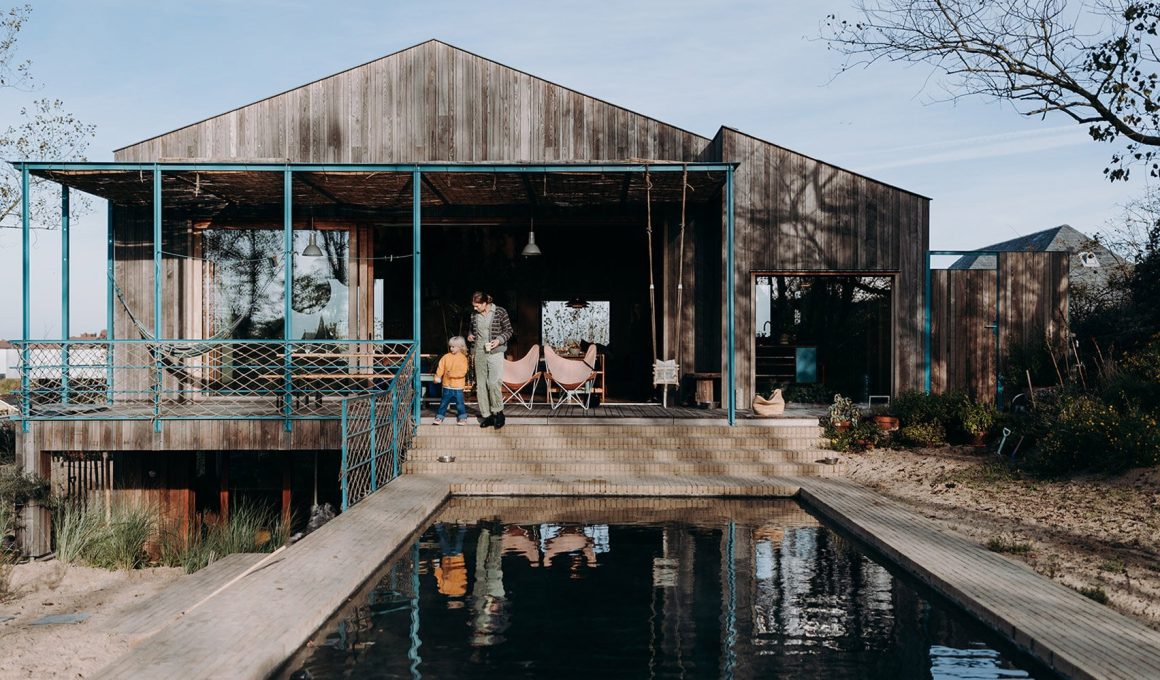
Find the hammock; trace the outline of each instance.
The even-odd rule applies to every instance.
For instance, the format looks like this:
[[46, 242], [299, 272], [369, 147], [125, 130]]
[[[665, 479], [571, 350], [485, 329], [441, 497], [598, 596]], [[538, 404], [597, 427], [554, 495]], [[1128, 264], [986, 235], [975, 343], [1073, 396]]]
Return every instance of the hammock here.
[[211, 342], [202, 342], [194, 343], [170, 341], [159, 341], [138, 319], [133, 313], [115, 279], [110, 274], [110, 280], [116, 297], [140, 336], [153, 347], [159, 349], [168, 357], [178, 361], [201, 356], [221, 347], [225, 344], [212, 342], [229, 338], [240, 325], [249, 315], [240, 315], [229, 325], [206, 339]]

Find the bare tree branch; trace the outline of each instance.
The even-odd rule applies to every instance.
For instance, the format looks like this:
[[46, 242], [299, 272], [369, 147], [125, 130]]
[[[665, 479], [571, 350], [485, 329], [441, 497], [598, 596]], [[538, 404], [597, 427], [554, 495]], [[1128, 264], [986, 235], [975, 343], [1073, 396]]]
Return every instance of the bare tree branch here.
[[1069, 3], [1065, 0], [860, 0], [853, 11], [858, 17], [853, 22], [831, 14], [824, 23], [823, 38], [846, 58], [840, 72], [885, 61], [931, 64], [944, 75], [943, 85], [952, 100], [968, 95], [1010, 101], [1023, 115], [1042, 117], [1061, 113], [1079, 124], [1088, 125], [1093, 140], [1124, 145], [1123, 151], [1115, 152], [1105, 173], [1111, 180], [1128, 179], [1130, 164], [1146, 163], [1152, 176], [1160, 176], [1157, 154], [1160, 149], [1160, 77], [1154, 69], [1160, 60], [1155, 48], [1160, 17], [1160, 3], [1129, 0]]

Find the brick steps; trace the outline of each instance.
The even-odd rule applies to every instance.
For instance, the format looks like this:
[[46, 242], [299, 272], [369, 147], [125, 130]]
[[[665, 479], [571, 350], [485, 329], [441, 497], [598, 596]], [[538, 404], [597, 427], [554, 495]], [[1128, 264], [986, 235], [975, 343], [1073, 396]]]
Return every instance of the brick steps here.
[[533, 475], [580, 474], [607, 477], [617, 477], [647, 475], [698, 476], [729, 476], [751, 478], [822, 475], [828, 476], [842, 473], [842, 466], [811, 463], [779, 462], [771, 463], [736, 462], [639, 462], [619, 461], [615, 462], [503, 461], [461, 461], [457, 458], [456, 462], [442, 463], [435, 461], [409, 461], [405, 466], [406, 473], [415, 474], [438, 474], [452, 477], [490, 475]]
[[440, 451], [462, 449], [504, 448], [509, 450], [590, 448], [613, 449], [638, 449], [647, 447], [680, 450], [746, 450], [765, 451], [769, 450], [817, 448], [825, 442], [817, 436], [784, 436], [761, 438], [754, 437], [690, 436], [671, 437], [667, 436], [614, 437], [571, 435], [546, 435], [535, 437], [494, 435], [470, 436], [430, 435], [424, 431], [423, 435], [417, 438], [412, 447], [412, 451]]
[[[845, 471], [841, 464], [822, 464], [817, 461], [834, 457], [832, 452], [820, 448], [822, 431], [817, 426], [791, 425], [773, 427], [670, 424], [602, 424], [516, 425], [500, 430], [450, 426], [424, 427], [409, 453], [404, 471], [414, 474], [436, 474], [462, 480], [485, 478], [517, 480], [521, 477], [627, 479], [652, 477], [689, 478], [727, 477], [754, 480], [795, 476], [829, 476]], [[439, 462], [440, 456], [454, 456], [454, 462]]]
[[812, 463], [821, 458], [830, 457], [832, 453], [813, 448], [783, 449], [756, 449], [709, 450], [690, 448], [678, 449], [632, 448], [575, 448], [561, 449], [539, 448], [516, 449], [496, 448], [481, 449], [466, 447], [448, 447], [444, 448], [412, 449], [407, 456], [410, 462], [436, 462], [441, 455], [454, 455], [457, 463], [478, 462], [544, 462], [567, 463], [640, 462], [671, 463], [736, 462], [763, 463], [798, 462]]

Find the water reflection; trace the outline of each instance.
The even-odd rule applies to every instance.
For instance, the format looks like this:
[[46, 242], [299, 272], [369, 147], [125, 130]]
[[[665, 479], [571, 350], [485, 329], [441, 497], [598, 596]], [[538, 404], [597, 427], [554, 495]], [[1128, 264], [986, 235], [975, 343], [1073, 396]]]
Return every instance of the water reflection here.
[[[564, 511], [522, 503], [485, 507], [474, 501], [450, 505], [407, 555], [388, 567], [356, 605], [341, 613], [291, 664], [285, 675], [297, 678], [350, 677], [505, 678], [573, 677], [650, 678], [1005, 678], [1030, 677], [992, 637], [957, 613], [930, 601], [791, 503], [723, 503], [671, 507], [653, 500], [615, 502]], [[648, 524], [633, 523], [634, 516], [648, 516]]]

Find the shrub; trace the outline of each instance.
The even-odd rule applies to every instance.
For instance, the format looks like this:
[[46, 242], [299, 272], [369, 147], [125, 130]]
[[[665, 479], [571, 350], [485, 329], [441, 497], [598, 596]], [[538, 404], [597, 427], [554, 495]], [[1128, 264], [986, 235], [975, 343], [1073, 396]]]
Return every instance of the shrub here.
[[946, 443], [946, 430], [940, 421], [931, 421], [902, 426], [898, 433], [898, 437], [901, 443], [914, 446], [928, 447], [939, 446]]
[[54, 541], [57, 559], [66, 564], [83, 563], [92, 547], [100, 537], [104, 523], [103, 513], [72, 502], [67, 502], [59, 504], [54, 513], [53, 524]]
[[835, 394], [833, 401], [829, 409], [829, 424], [836, 425], [843, 422], [848, 422], [852, 424], [857, 424], [862, 417], [862, 413], [859, 407], [850, 399], [839, 394]]
[[953, 391], [943, 395], [931, 394], [918, 391], [908, 391], [899, 395], [891, 404], [892, 409], [904, 426], [936, 422], [942, 425], [945, 430], [950, 429], [958, 423], [958, 413], [963, 404], [970, 401], [966, 394], [960, 391]]
[[783, 396], [787, 402], [806, 404], [819, 404], [830, 403], [835, 393], [833, 390], [820, 383], [800, 384], [787, 384], [783, 388]]
[[147, 561], [145, 546], [156, 530], [156, 515], [148, 509], [127, 505], [114, 505], [106, 515], [105, 508], [97, 504], [84, 506], [74, 503], [64, 503], [57, 511], [54, 525], [57, 556], [62, 562], [83, 564], [106, 569], [133, 569], [144, 565]]
[[287, 541], [289, 528], [274, 512], [255, 505], [244, 503], [234, 508], [227, 521], [209, 524], [189, 533], [174, 531], [163, 532], [160, 541], [161, 564], [168, 566], [180, 566], [188, 573], [192, 573], [227, 555], [242, 552], [270, 552]]
[[989, 432], [997, 419], [997, 410], [990, 404], [968, 400], [959, 407], [959, 425], [964, 433], [973, 436], [981, 436]]
[[883, 431], [871, 420], [864, 420], [858, 422], [849, 429], [845, 430], [839, 430], [831, 425], [826, 427], [825, 435], [830, 439], [831, 449], [841, 452], [860, 452], [876, 447], [889, 438], [889, 434]]

